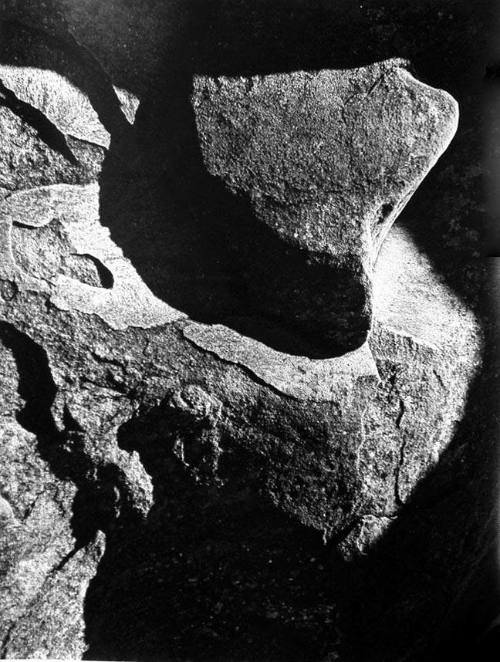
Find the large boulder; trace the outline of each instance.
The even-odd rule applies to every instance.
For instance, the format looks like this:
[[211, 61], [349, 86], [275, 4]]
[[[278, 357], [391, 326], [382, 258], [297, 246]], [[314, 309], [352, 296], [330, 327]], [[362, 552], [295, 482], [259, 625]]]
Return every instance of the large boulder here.
[[246, 78], [195, 78], [192, 101], [204, 160], [210, 174], [220, 179], [241, 204], [229, 208], [226, 228], [250, 290], [254, 309], [307, 337], [317, 353], [332, 356], [361, 345], [367, 339], [373, 315], [372, 294], [373, 265], [384, 238], [407, 201], [450, 142], [458, 125], [458, 105], [448, 94], [418, 82], [399, 61], [389, 61], [358, 69], [342, 71], [298, 72]]

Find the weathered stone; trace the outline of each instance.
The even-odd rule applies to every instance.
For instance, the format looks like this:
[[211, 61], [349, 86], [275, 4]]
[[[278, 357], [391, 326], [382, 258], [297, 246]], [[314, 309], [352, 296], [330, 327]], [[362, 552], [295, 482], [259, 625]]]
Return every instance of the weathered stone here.
[[68, 162], [67, 158], [57, 151], [51, 148], [39, 135], [36, 129], [15, 114], [9, 109], [0, 105], [0, 131], [3, 139], [0, 145], [0, 196], [3, 192], [58, 183], [79, 184], [87, 183], [96, 180], [103, 157], [102, 150], [94, 149], [85, 149], [81, 151], [73, 144], [73, 153], [79, 164]]
[[117, 247], [109, 238], [109, 232], [99, 224], [98, 199], [98, 188], [95, 184], [84, 187], [56, 186], [42, 187], [14, 193], [0, 203], [0, 231], [3, 241], [0, 250], [2, 257], [0, 273], [21, 288], [30, 287], [51, 292], [51, 303], [62, 309], [73, 309], [98, 315], [115, 328], [125, 328], [131, 325], [154, 326], [183, 317], [181, 313], [155, 298]]
[[[392, 516], [407, 499], [419, 478], [435, 461], [454, 433], [454, 421], [460, 417], [468, 387], [474, 373], [480, 343], [474, 316], [433, 276], [431, 265], [418, 253], [404, 232], [392, 234], [379, 258], [375, 280], [376, 322], [371, 343], [343, 357], [321, 360], [287, 356], [225, 328], [183, 323], [183, 333], [189, 342], [251, 372], [266, 385], [299, 401], [332, 403], [336, 415], [330, 421], [333, 437], [341, 440], [349, 433], [349, 444], [343, 451], [352, 456], [348, 492], [364, 513], [374, 512]], [[57, 187], [13, 194], [5, 200], [1, 209], [5, 223], [14, 222], [18, 255], [33, 272], [28, 279], [14, 259], [12, 271], [4, 273], [21, 289], [34, 289], [46, 294], [57, 309], [96, 315], [114, 329], [154, 327], [183, 318], [178, 312], [155, 300], [100, 227], [95, 206], [96, 187]], [[338, 452], [326, 448], [321, 451], [294, 451], [284, 464], [270, 459], [266, 488], [277, 505], [329, 538], [345, 525], [355, 512], [335, 505], [340, 488], [324, 491], [332, 479], [331, 452]], [[110, 413], [107, 392], [98, 390], [96, 394], [68, 392], [65, 406], [79, 426], [96, 432]], [[192, 386], [171, 396], [169, 405], [191, 419], [209, 419], [220, 406], [212, 403], [237, 398], [237, 388], [230, 380], [226, 385], [232, 394], [211, 396]], [[64, 257], [74, 253], [92, 256], [108, 268], [117, 281], [111, 289], [96, 287], [59, 273]], [[293, 482], [315, 464], [317, 476], [296, 494]], [[30, 236], [38, 227], [52, 229], [46, 242], [35, 236], [36, 251], [31, 249]], [[428, 304], [427, 292], [433, 292], [429, 317], [412, 315], [408, 309], [419, 310]], [[381, 434], [386, 440], [383, 453], [378, 447]], [[438, 436], [428, 434], [433, 427], [439, 429]], [[338, 467], [334, 470], [345, 474], [347, 466]], [[61, 359], [53, 357], [55, 370]], [[60, 376], [63, 384], [71, 377]], [[434, 380], [425, 377], [430, 370]]]
[[366, 339], [372, 323], [372, 268], [381, 243], [398, 214], [453, 137], [458, 121], [457, 103], [447, 94], [416, 81], [400, 61], [390, 61], [359, 69], [345, 71], [299, 72], [247, 78], [196, 78], [192, 100], [205, 163], [210, 174], [222, 180], [229, 191], [239, 200], [227, 219], [228, 233], [243, 268], [256, 308], [307, 335], [328, 355], [359, 347]]
[[[12, 351], [13, 337], [3, 322], [0, 327], [0, 345], [2, 393], [0, 421], [0, 573], [2, 578], [0, 590], [1, 657], [35, 656], [81, 656], [85, 648], [82, 616], [84, 592], [102, 554], [102, 539], [93, 542], [79, 552], [76, 559], [72, 559], [74, 543], [71, 530], [71, 507], [76, 491], [74, 484], [55, 475], [36, 434], [30, 432], [17, 421], [16, 416], [27, 426], [42, 425], [41, 417], [32, 416], [39, 406], [30, 399], [37, 386], [44, 386], [39, 374], [33, 381], [33, 392], [19, 385], [20, 379], [18, 364], [21, 358]], [[27, 353], [22, 359], [29, 362], [30, 358]], [[50, 625], [43, 620], [50, 618]]]
[[105, 74], [86, 53], [85, 49], [73, 48], [56, 39], [52, 39], [38, 30], [31, 30], [16, 23], [5, 23], [0, 20], [0, 60], [0, 121], [3, 138], [0, 148], [0, 162], [1, 166], [0, 187], [10, 190], [60, 183], [83, 184], [93, 181], [98, 177], [106, 151], [109, 147], [111, 136], [125, 135], [133, 123], [139, 100], [128, 91], [113, 86]]
[[[45, 307], [50, 295], [39, 278], [30, 282], [31, 295], [16, 278], [20, 290], [14, 300], [4, 302], [4, 317], [45, 348], [57, 393], [52, 408], [56, 425], [68, 439], [62, 446], [55, 437], [51, 463], [56, 467], [66, 451], [68, 467], [89, 466], [77, 480], [80, 492], [87, 485], [95, 485], [100, 523], [110, 538], [107, 564], [113, 566], [113, 579], [110, 584], [103, 569], [89, 591], [91, 604], [119, 600], [122, 620], [133, 606], [123, 598], [123, 585], [129, 585], [129, 564], [117, 570], [119, 555], [131, 553], [136, 573], [157, 577], [156, 554], [163, 554], [168, 539], [189, 534], [182, 523], [188, 512], [199, 512], [211, 522], [221, 518], [219, 500], [235, 514], [249, 492], [259, 504], [270, 502], [277, 513], [282, 513], [327, 541], [342, 536], [338, 550], [346, 561], [368, 554], [392, 525], [423, 475], [435, 464], [452, 439], [476, 366], [480, 342], [475, 316], [434, 276], [431, 265], [403, 232], [391, 234], [380, 255], [375, 282], [377, 320], [371, 342], [363, 350], [377, 369], [363, 377], [357, 364], [342, 357], [315, 361], [280, 355], [255, 342], [251, 352], [243, 349], [249, 342], [228, 329], [203, 327], [181, 321], [187, 343], [171, 324], [143, 330], [130, 316], [121, 331], [68, 303], [67, 310]], [[66, 231], [79, 206], [86, 211], [88, 190], [77, 186], [74, 191], [57, 188], [46, 196], [56, 214], [54, 229]], [[6, 651], [76, 651], [66, 643], [63, 650], [51, 630], [44, 648], [36, 648], [30, 628], [39, 628], [31, 611]], [[27, 197], [39, 202], [42, 191], [19, 193], [19, 207], [13, 195], [9, 217], [19, 222], [20, 214], [27, 214], [25, 233], [35, 232], [30, 220], [32, 208], [38, 206], [44, 219], [43, 204], [28, 204]], [[429, 290], [434, 294], [433, 316], [412, 324], [413, 316], [399, 312], [401, 303], [420, 311]], [[81, 250], [93, 254], [102, 231], [95, 218], [81, 239]], [[67, 248], [54, 240], [41, 246], [39, 262], [42, 266]], [[184, 514], [172, 524], [162, 509], [166, 491]], [[207, 490], [198, 506], [192, 495], [177, 492], [184, 481]], [[176, 575], [175, 555], [163, 561], [161, 576]], [[11, 581], [15, 622], [24, 604]], [[137, 639], [124, 638], [121, 657], [127, 647], [145, 645], [140, 633]], [[73, 557], [73, 567], [86, 563], [93, 551]], [[115, 634], [104, 634], [95, 623], [90, 631], [116, 643]], [[139, 525], [131, 513], [149, 513], [148, 519]], [[134, 551], [134, 536], [151, 541]], [[38, 545], [52, 549], [43, 536], [37, 534]], [[105, 479], [104, 467], [117, 472], [112, 479]], [[135, 589], [131, 589], [130, 600], [137, 600]], [[290, 386], [299, 378], [305, 386]], [[39, 478], [28, 481], [40, 488]], [[16, 477], [9, 484], [20, 485]]]
[[[19, 100], [37, 109], [65, 135], [108, 149], [110, 141], [110, 134], [102, 124], [95, 109], [86, 95], [66, 78], [53, 71], [30, 67], [20, 67], [9, 65], [0, 65], [0, 80], [3, 86]], [[124, 90], [114, 89], [122, 105], [122, 111], [129, 122], [133, 124], [138, 105], [138, 98]]]
[[[199, 205], [189, 206], [201, 179], [189, 179], [200, 163], [171, 180], [161, 174], [196, 155], [182, 149], [189, 124], [196, 145], [187, 96], [193, 70], [220, 73], [265, 73], [310, 67], [282, 35], [283, 16], [304, 34], [316, 68], [341, 66], [330, 55], [340, 42], [331, 39], [330, 22], [305, 24], [290, 8], [315, 15], [320, 3], [327, 16], [335, 3], [206, 1], [225, 28], [209, 27], [206, 47], [220, 52], [209, 61], [190, 59], [192, 43], [165, 19], [172, 7], [185, 7], [187, 17], [202, 6], [188, 0], [168, 3], [88, 0], [3, 0], [10, 16], [50, 33], [50, 39], [10, 24], [18, 39], [0, 41], [2, 63], [35, 70], [46, 91], [82, 104], [82, 118], [60, 115], [52, 103], [22, 84], [14, 95], [43, 114], [63, 136], [80, 163], [86, 153], [92, 168], [83, 171], [47, 144], [12, 108], [4, 107], [0, 209], [0, 483], [0, 548], [1, 554], [0, 657], [119, 659], [315, 660], [390, 661], [431, 659], [436, 633], [485, 546], [484, 513], [492, 493], [488, 481], [489, 445], [487, 383], [480, 383], [482, 332], [476, 309], [480, 264], [455, 265], [458, 252], [477, 250], [472, 184], [479, 168], [468, 161], [474, 117], [466, 112], [462, 136], [403, 221], [405, 229], [394, 228], [383, 245], [373, 276], [373, 333], [358, 349], [336, 357], [313, 337], [311, 351], [277, 351], [262, 333], [252, 335], [223, 315], [201, 325], [163, 291], [157, 283], [177, 274], [183, 287], [183, 260], [192, 248], [195, 268], [208, 243], [224, 243], [217, 231], [203, 232], [214, 219]], [[361, 79], [387, 67], [387, 74], [364, 100], [355, 96], [348, 116], [381, 103], [382, 90], [392, 82], [415, 97], [405, 109], [446, 96], [414, 82], [402, 69], [385, 64], [351, 72]], [[131, 128], [113, 89], [130, 83], [133, 91], [148, 91], [138, 127]], [[411, 26], [416, 54], [426, 53], [428, 26], [444, 25], [439, 41], [445, 52], [457, 34], [431, 10], [423, 30]], [[450, 88], [467, 105], [454, 46], [446, 82], [426, 70], [433, 84]], [[217, 186], [213, 215], [245, 211]], [[247, 17], [229, 46], [216, 40], [236, 16]], [[162, 58], [163, 44], [172, 35], [185, 49], [179, 58]], [[104, 174], [95, 185], [105, 149], [70, 136], [110, 141]], [[198, 283], [209, 308], [218, 293], [202, 275]], [[296, 77], [282, 74], [255, 78], [257, 88]], [[172, 88], [171, 67], [181, 74], [182, 105]], [[172, 119], [181, 107], [186, 117], [179, 134]], [[187, 196], [172, 204], [183, 176]], [[385, 36], [381, 18], [372, 21], [378, 39]], [[133, 145], [120, 139], [130, 131], [142, 138]], [[430, 130], [428, 138], [437, 156], [439, 136]], [[374, 180], [386, 197], [387, 188], [375, 169]], [[362, 64], [383, 59], [363, 52]], [[255, 314], [252, 327], [266, 324], [262, 315]], [[171, 140], [179, 142], [177, 152], [164, 149]], [[254, 42], [264, 51], [280, 56], [269, 62]], [[221, 64], [220, 53], [238, 56]], [[326, 74], [302, 74], [309, 82]], [[140, 265], [152, 263], [147, 279]], [[396, 41], [388, 29], [391, 54]], [[151, 195], [150, 182], [163, 194]], [[248, 204], [251, 223], [259, 224]], [[174, 215], [186, 203], [186, 215]]]

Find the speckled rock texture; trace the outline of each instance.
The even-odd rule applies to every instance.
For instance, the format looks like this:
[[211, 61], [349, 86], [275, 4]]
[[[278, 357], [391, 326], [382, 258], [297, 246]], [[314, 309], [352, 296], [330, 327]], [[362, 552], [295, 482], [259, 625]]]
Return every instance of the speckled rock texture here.
[[235, 259], [241, 261], [254, 308], [303, 333], [318, 353], [332, 356], [359, 347], [367, 338], [372, 322], [372, 269], [381, 243], [406, 202], [452, 139], [458, 122], [458, 106], [451, 96], [415, 81], [401, 62], [387, 61], [359, 69], [291, 73], [245, 78], [195, 78], [192, 101], [204, 160], [210, 174], [221, 179], [241, 203], [227, 220], [229, 240], [235, 245]]
[[[187, 662], [425, 662], [462, 654], [473, 660], [476, 642], [499, 605], [491, 591], [495, 567], [493, 486], [498, 360], [493, 341], [495, 316], [480, 255], [486, 223], [481, 188], [480, 94], [487, 15], [458, 0], [418, 5], [403, 0], [329, 3], [248, 1], [0, 0], [0, 657]], [[309, 276], [320, 264], [326, 271], [318, 282]], [[458, 103], [461, 121], [454, 140]], [[346, 254], [346, 272], [337, 278]]]

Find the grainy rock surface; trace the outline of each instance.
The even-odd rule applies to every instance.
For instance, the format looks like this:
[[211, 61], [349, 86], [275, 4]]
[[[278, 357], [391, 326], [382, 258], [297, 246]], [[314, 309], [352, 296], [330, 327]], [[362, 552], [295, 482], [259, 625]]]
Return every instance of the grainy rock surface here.
[[457, 103], [447, 94], [416, 82], [401, 62], [389, 61], [358, 69], [341, 71], [301, 72], [244, 78], [196, 78], [192, 100], [205, 164], [211, 175], [219, 178], [241, 202], [227, 220], [228, 236], [242, 265], [254, 308], [307, 336], [328, 357], [358, 347], [366, 340], [372, 321], [372, 271], [378, 250], [393, 222], [427, 172], [448, 145], [455, 132], [458, 120]]
[[[284, 2], [117, 2], [54, 0], [47, 2], [1, 1], [0, 92], [0, 657], [82, 657], [89, 659], [245, 661], [426, 661], [442, 649], [468, 650], [491, 611], [484, 587], [490, 585], [492, 448], [497, 428], [488, 415], [496, 395], [488, 310], [481, 309], [480, 227], [478, 71], [482, 74], [478, 35], [484, 26], [466, 4], [444, 0], [437, 7], [403, 2], [329, 3]], [[450, 139], [455, 109], [444, 88], [459, 101], [463, 127], [386, 237], [372, 274], [371, 335], [337, 357], [291, 330], [285, 315], [276, 323], [257, 310], [225, 237], [227, 222], [240, 209], [232, 192], [206, 170], [220, 157], [227, 178], [231, 156], [222, 131], [219, 153], [203, 142], [214, 128], [197, 123], [190, 100], [217, 79], [248, 96], [248, 80], [262, 87], [290, 85], [293, 99], [298, 81], [326, 78], [371, 86], [384, 73], [369, 97], [377, 115], [385, 85], [409, 95], [407, 111], [425, 110], [430, 134], [406, 116], [427, 159], [409, 174], [405, 163], [374, 146], [395, 166], [389, 189], [382, 180], [357, 201], [367, 225], [374, 209], [388, 198], [397, 206], [411, 192]], [[427, 87], [391, 61], [394, 55], [411, 59], [428, 83]], [[441, 129], [429, 119], [442, 102], [449, 107]], [[315, 173], [312, 167], [294, 166], [306, 178]], [[404, 150], [397, 117], [395, 142]], [[366, 257], [373, 261], [376, 250], [365, 243]]]

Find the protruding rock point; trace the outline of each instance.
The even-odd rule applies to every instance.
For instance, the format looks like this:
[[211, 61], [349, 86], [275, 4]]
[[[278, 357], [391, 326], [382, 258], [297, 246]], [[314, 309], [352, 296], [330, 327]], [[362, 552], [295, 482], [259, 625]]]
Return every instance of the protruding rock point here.
[[205, 165], [211, 175], [220, 179], [235, 198], [227, 207], [228, 235], [248, 285], [255, 308], [267, 318], [285, 324], [316, 344], [329, 357], [359, 347], [368, 335], [372, 320], [372, 272], [378, 250], [394, 219], [451, 141], [457, 127], [458, 107], [451, 95], [418, 82], [397, 59], [357, 69], [290, 73], [238, 78], [200, 76], [195, 79], [192, 101]]

